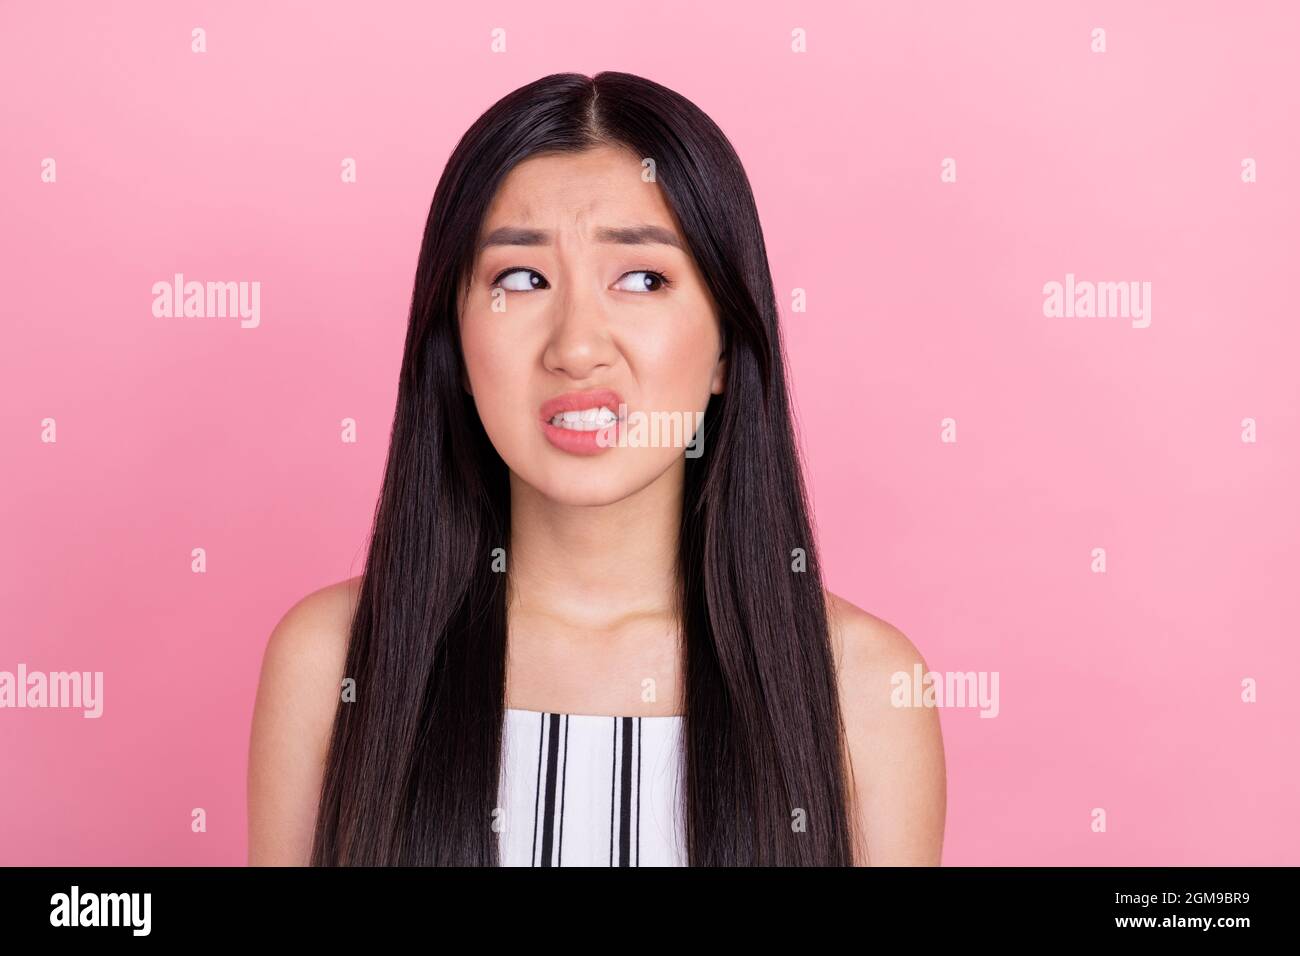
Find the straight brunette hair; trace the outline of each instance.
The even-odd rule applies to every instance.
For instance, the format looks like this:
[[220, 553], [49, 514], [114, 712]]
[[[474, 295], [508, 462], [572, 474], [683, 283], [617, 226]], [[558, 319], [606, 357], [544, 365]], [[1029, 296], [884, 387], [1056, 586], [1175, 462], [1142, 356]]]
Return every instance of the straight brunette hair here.
[[661, 85], [625, 72], [548, 75], [505, 96], [478, 119], [455, 147], [433, 195], [416, 271], [389, 451], [346, 659], [357, 699], [337, 705], [314, 835], [312, 865], [500, 865], [495, 829], [505, 708], [508, 574], [492, 571], [493, 549], [509, 547], [508, 469], [491, 444], [464, 388], [458, 312], [485, 213], [505, 175], [527, 157], [614, 145], [631, 150], [662, 189], [721, 314], [727, 384], [706, 406], [703, 456], [687, 459], [675, 598], [682, 627], [686, 711], [683, 718], [685, 852], [691, 865], [852, 865], [852, 844], [842, 720], [822, 582], [791, 420], [776, 302], [756, 205], [743, 166], [720, 128], [691, 101]]

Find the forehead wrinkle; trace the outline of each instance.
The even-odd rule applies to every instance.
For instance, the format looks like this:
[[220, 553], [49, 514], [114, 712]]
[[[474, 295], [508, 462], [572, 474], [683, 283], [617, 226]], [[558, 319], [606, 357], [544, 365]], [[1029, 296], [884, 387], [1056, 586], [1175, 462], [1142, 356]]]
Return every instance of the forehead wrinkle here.
[[[685, 252], [685, 243], [680, 239], [672, 215], [663, 225], [659, 224], [664, 207], [662, 202], [646, 207], [640, 201], [624, 202], [628, 197], [593, 194], [592, 190], [616, 181], [615, 177], [603, 174], [569, 177], [559, 189], [543, 195], [550, 208], [544, 211], [525, 199], [541, 189], [540, 185], [517, 179], [511, 183], [509, 193], [502, 196], [509, 205], [497, 204], [491, 219], [499, 225], [486, 229], [479, 244], [479, 252], [500, 242], [504, 233], [507, 244], [535, 245], [553, 243], [562, 249], [570, 244], [569, 228], [555, 228], [567, 218], [574, 234], [572, 240], [579, 244], [617, 244], [634, 245], [661, 242]], [[529, 239], [510, 234], [538, 233]]]

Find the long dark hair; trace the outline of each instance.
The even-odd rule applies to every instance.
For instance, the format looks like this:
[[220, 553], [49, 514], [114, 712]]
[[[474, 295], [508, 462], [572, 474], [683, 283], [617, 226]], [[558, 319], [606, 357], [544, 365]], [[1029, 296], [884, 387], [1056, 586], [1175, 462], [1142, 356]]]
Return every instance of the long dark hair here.
[[457, 309], [486, 209], [507, 172], [527, 157], [615, 144], [654, 161], [654, 173], [722, 316], [727, 382], [706, 408], [703, 456], [687, 459], [677, 573], [685, 674], [683, 734], [685, 850], [691, 865], [848, 865], [853, 862], [842, 724], [822, 581], [791, 421], [775, 296], [756, 206], [740, 160], [719, 127], [681, 94], [630, 73], [602, 72], [593, 77], [570, 73], [548, 75], [505, 96], [476, 121], [454, 149], [434, 193], [419, 255], [387, 462], [347, 654], [346, 675], [356, 680], [356, 699], [338, 704], [312, 849], [312, 865], [499, 865], [493, 815], [498, 796], [505, 704], [507, 574], [492, 571], [493, 549], [509, 547], [508, 475], [464, 389]]

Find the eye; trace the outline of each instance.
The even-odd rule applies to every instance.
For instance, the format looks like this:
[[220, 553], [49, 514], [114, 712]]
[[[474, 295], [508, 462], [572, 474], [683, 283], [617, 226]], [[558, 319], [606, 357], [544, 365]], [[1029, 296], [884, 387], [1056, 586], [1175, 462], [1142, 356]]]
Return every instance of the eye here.
[[640, 293], [645, 292], [652, 292], [671, 285], [671, 281], [665, 274], [650, 270], [641, 270], [626, 273], [620, 278], [620, 282], [629, 277], [635, 277], [621, 290]]
[[[547, 288], [546, 280], [536, 271], [522, 267], [512, 267], [498, 274], [492, 282], [493, 287], [499, 286], [508, 291], [531, 291], [538, 288]], [[527, 278], [510, 278], [518, 275], [523, 275]]]

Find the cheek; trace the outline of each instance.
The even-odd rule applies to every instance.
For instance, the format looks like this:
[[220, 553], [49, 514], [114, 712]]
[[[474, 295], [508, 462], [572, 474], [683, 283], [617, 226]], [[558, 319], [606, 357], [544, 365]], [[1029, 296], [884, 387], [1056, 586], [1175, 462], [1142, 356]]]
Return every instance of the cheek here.
[[494, 324], [480, 316], [467, 316], [461, 327], [461, 337], [466, 369], [473, 398], [485, 427], [491, 434], [498, 423], [508, 420], [512, 409], [517, 415], [521, 399], [520, 391], [526, 386], [528, 379], [521, 367], [523, 351], [517, 347], [513, 348], [502, 324]]
[[646, 336], [641, 342], [638, 351], [641, 359], [638, 377], [650, 388], [652, 403], [667, 410], [684, 410], [702, 408], [707, 403], [712, 374], [717, 360], [719, 343], [718, 330], [711, 317], [705, 312], [706, 319], [682, 319], [672, 324], [673, 334]]
[[465, 363], [473, 384], [477, 387], [481, 379], [485, 385], [507, 370], [510, 357], [508, 349], [503, 348], [506, 339], [502, 334], [502, 324], [490, 322], [490, 316], [475, 311], [466, 315], [461, 324], [460, 333]]

